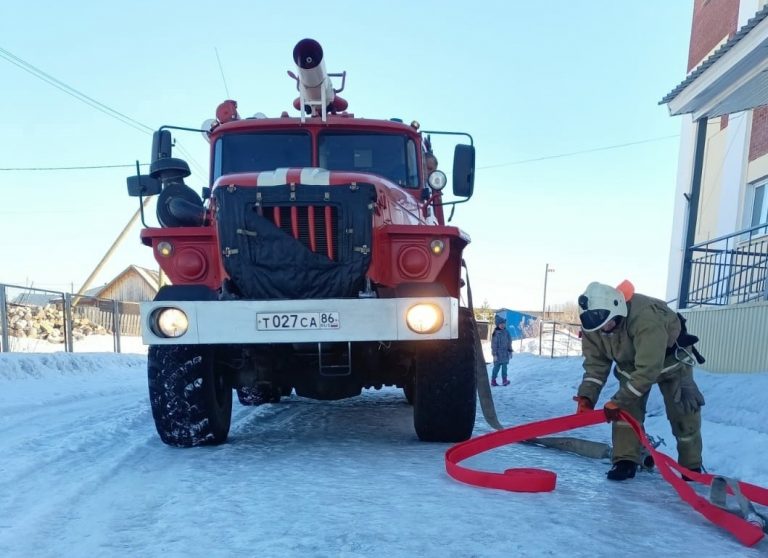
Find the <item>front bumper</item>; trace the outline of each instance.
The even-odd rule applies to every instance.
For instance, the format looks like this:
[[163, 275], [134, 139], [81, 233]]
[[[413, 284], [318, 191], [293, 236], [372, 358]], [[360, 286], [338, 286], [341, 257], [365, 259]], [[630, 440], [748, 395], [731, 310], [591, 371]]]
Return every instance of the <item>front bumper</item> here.
[[[149, 345], [198, 344], [251, 344], [364, 341], [411, 341], [435, 339], [458, 339], [458, 299], [449, 297], [426, 297], [420, 298], [370, 299], [271, 300], [267, 301], [158, 301], [141, 303], [142, 342]], [[332, 329], [307, 329], [261, 330], [257, 329], [257, 314], [280, 314], [303, 313], [337, 313], [339, 317], [339, 327]], [[406, 324], [406, 311], [416, 303], [430, 303], [438, 306], [443, 311], [444, 323], [435, 333], [421, 334], [412, 331]], [[182, 310], [187, 316], [189, 327], [185, 334], [175, 338], [169, 338], [158, 335], [152, 328], [152, 317], [156, 310], [169, 307]]]

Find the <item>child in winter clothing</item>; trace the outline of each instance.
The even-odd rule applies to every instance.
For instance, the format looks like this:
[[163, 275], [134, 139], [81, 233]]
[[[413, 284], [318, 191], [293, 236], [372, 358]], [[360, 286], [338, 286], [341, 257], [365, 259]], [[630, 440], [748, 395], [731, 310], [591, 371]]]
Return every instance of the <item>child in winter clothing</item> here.
[[510, 333], [506, 330], [506, 318], [500, 315], [495, 315], [495, 322], [496, 327], [492, 335], [491, 347], [494, 365], [492, 371], [492, 377], [491, 386], [497, 386], [497, 375], [501, 369], [502, 385], [506, 386], [510, 383], [507, 377], [507, 367], [513, 352]]

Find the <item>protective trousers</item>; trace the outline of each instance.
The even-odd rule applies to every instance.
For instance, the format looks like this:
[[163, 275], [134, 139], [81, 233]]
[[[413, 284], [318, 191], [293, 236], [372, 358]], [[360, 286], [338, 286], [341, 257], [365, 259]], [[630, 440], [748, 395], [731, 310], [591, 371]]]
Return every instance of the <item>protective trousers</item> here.
[[[677, 361], [672, 354], [665, 363], [665, 372], [659, 377], [658, 384], [664, 400], [666, 415], [670, 423], [672, 432], [677, 441], [678, 463], [689, 469], [702, 467], [701, 409], [686, 413], [676, 401], [676, 396], [679, 402], [681, 376], [688, 374], [692, 378], [693, 371], [691, 366]], [[630, 425], [623, 421], [614, 421], [612, 425], [612, 439], [613, 445], [612, 462], [630, 460], [640, 464], [641, 446]], [[649, 392], [646, 392], [643, 396], [637, 399], [635, 403], [624, 409], [643, 425]], [[629, 374], [616, 369], [615, 373], [623, 387], [629, 378]]]

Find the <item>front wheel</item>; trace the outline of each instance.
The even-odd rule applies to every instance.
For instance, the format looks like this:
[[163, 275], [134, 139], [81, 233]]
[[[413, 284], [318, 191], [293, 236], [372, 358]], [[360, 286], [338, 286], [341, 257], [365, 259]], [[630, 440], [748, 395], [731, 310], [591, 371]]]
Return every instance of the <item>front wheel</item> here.
[[422, 441], [447, 442], [454, 443], [470, 439], [474, 427], [476, 410], [476, 353], [475, 346], [477, 333], [471, 313], [468, 308], [459, 308], [459, 339], [443, 341], [425, 342], [424, 350], [417, 352], [415, 372], [415, 388], [413, 396], [414, 416], [414, 424], [417, 435]]
[[151, 345], [148, 354], [148, 386], [153, 417], [158, 434], [164, 443], [178, 447], [189, 447], [201, 445], [216, 445], [226, 441], [230, 428], [232, 408], [232, 388], [228, 385], [224, 376], [215, 370], [213, 347], [204, 345]]
[[404, 395], [406, 400], [409, 405], [413, 405], [414, 397], [414, 386], [413, 381], [409, 379], [402, 387]]

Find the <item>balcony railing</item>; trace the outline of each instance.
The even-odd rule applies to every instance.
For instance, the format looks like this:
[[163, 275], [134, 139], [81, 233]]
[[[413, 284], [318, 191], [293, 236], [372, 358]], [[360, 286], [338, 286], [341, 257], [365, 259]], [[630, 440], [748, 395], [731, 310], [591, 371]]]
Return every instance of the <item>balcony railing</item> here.
[[756, 226], [692, 246], [688, 251], [689, 257], [685, 264], [690, 267], [690, 281], [687, 291], [687, 299], [684, 307], [729, 305], [768, 299], [768, 223]]

